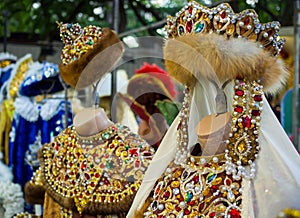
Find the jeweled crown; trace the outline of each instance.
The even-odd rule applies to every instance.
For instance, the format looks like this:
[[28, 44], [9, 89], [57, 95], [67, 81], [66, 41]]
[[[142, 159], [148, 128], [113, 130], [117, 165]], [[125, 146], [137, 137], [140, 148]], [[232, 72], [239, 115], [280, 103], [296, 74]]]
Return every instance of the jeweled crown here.
[[240, 13], [234, 13], [229, 4], [223, 3], [213, 8], [208, 8], [194, 1], [190, 1], [173, 17], [169, 16], [165, 28], [167, 31], [168, 38], [173, 38], [187, 34], [198, 33], [210, 33], [214, 32], [229, 38], [235, 37], [236, 38], [240, 37], [259, 42], [263, 48], [271, 52], [275, 56], [277, 56], [281, 50], [285, 42], [285, 39], [280, 39], [278, 34], [280, 27], [280, 23], [277, 21], [270, 22], [263, 24], [260, 23], [257, 13], [252, 9], [245, 10]]
[[93, 48], [94, 45], [102, 36], [103, 35], [101, 27], [96, 26], [92, 25], [87, 26], [82, 29], [80, 25], [78, 23], [74, 24], [67, 23], [65, 24], [61, 23], [57, 23], [60, 29], [60, 36], [65, 45], [62, 51], [61, 57], [63, 64], [67, 64], [78, 59], [85, 53], [90, 49]]

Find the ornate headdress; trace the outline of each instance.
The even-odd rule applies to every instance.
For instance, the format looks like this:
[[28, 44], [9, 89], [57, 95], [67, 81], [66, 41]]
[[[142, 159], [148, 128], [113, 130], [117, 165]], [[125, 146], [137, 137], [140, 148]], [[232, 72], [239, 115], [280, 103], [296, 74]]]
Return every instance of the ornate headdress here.
[[59, 23], [60, 33], [61, 38], [65, 45], [62, 51], [61, 60], [62, 58], [62, 63], [60, 66], [60, 73], [64, 81], [68, 84], [79, 89], [84, 88], [99, 80], [102, 76], [113, 68], [115, 64], [121, 57], [124, 51], [123, 45], [115, 32], [109, 29], [91, 25], [83, 28], [78, 24], [65, 24]]
[[19, 91], [20, 95], [31, 97], [43, 94], [50, 94], [58, 92], [63, 90], [63, 86], [59, 79], [59, 70], [58, 65], [48, 62], [44, 61], [43, 63], [35, 62], [30, 65], [29, 66], [28, 73], [27, 71], [26, 76], [20, 86]]
[[[200, 74], [209, 76], [212, 68], [220, 80], [234, 79], [238, 76], [251, 80], [260, 80], [263, 86], [270, 90], [277, 90], [281, 82], [285, 80], [288, 75], [284, 70], [281, 60], [273, 57], [278, 55], [284, 44], [285, 40], [278, 36], [280, 25], [277, 21], [264, 24], [261, 24], [255, 11], [250, 9], [237, 14], [233, 12], [230, 6], [225, 3], [210, 9], [193, 1], [190, 2], [177, 13], [175, 17], [168, 17], [166, 28], [169, 39], [166, 44], [164, 50], [164, 54], [166, 61], [166, 68], [169, 73], [181, 82], [188, 85], [193, 81], [192, 76], [196, 77]], [[192, 50], [184, 49], [184, 45], [195, 48]], [[210, 66], [210, 67], [203, 63], [203, 57]], [[176, 42], [179, 47], [171, 46]], [[196, 55], [191, 60], [187, 58]]]
[[[146, 217], [165, 215], [185, 216], [234, 217], [274, 217], [283, 208], [289, 206], [297, 206], [299, 199], [294, 193], [300, 186], [299, 169], [300, 163], [299, 158], [293, 146], [273, 114], [263, 94], [263, 87], [271, 92], [277, 90], [288, 74], [281, 60], [276, 57], [284, 44], [284, 40], [278, 37], [279, 25], [278, 21], [261, 25], [254, 10], [246, 10], [238, 14], [234, 13], [228, 4], [223, 4], [211, 9], [192, 1], [184, 6], [175, 16], [168, 18], [166, 27], [168, 38], [164, 47], [164, 54], [166, 69], [170, 75], [182, 83], [187, 85], [182, 109], [178, 117], [168, 131], [148, 169], [128, 216], [133, 215], [136, 210], [143, 211], [147, 206], [147, 212], [142, 215]], [[196, 125], [202, 118], [209, 114], [214, 114], [218, 108], [215, 100], [216, 90], [216, 83], [219, 87], [228, 81], [233, 81], [224, 90], [228, 98], [231, 114], [231, 124], [229, 136], [225, 139], [226, 147], [225, 154], [214, 155], [209, 157], [192, 155], [189, 150], [198, 140], [194, 133]], [[148, 206], [145, 200], [152, 189], [152, 203]], [[285, 175], [283, 180], [276, 180], [266, 184], [267, 179], [281, 177]], [[292, 184], [294, 188], [285, 188], [287, 183]], [[263, 107], [266, 114], [260, 116]], [[283, 142], [287, 151], [281, 149]], [[289, 152], [289, 158], [285, 157], [285, 152]], [[260, 165], [256, 170], [255, 164]], [[275, 207], [278, 211], [270, 209]], [[293, 163], [288, 159], [293, 158]], [[255, 181], [251, 182], [254, 177]]]

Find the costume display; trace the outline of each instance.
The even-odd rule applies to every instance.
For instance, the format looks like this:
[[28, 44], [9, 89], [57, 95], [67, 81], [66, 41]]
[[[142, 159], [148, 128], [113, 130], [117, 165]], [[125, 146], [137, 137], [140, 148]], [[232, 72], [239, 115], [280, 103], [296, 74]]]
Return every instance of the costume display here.
[[42, 103], [37, 103], [26, 97], [17, 97], [14, 103], [15, 112], [10, 135], [9, 154], [9, 166], [13, 167], [14, 181], [23, 187], [26, 182], [30, 180], [34, 172], [39, 166], [39, 162], [37, 156], [37, 152], [43, 144], [49, 142], [64, 129], [65, 113], [65, 104], [69, 104], [68, 118], [68, 122], [67, 126], [72, 123], [72, 111], [69, 102], [65, 102], [65, 100], [59, 99], [50, 99], [46, 100]]
[[[9, 153], [9, 166], [13, 169], [14, 181], [24, 187], [25, 183], [30, 180], [34, 172], [39, 166], [39, 162], [37, 156], [37, 151], [41, 148], [42, 144], [49, 142], [64, 129], [64, 127], [72, 123], [72, 113], [70, 103], [65, 101], [63, 96], [57, 94], [58, 99], [48, 99], [46, 98], [39, 102], [34, 97], [41, 95], [52, 94], [63, 90], [63, 86], [58, 77], [59, 75], [58, 65], [52, 63], [46, 62], [41, 63], [37, 62], [33, 62], [29, 64], [23, 80], [19, 82], [18, 98], [16, 97], [13, 104], [14, 108], [14, 112], [10, 134]], [[69, 104], [67, 114], [65, 110], [65, 104]], [[68, 123], [65, 123], [65, 116], [68, 116]]]
[[33, 62], [31, 54], [26, 54], [26, 55], [17, 60], [16, 63], [11, 65], [12, 69], [11, 69], [7, 79], [2, 85], [1, 90], [1, 111], [0, 142], [3, 148], [4, 159], [4, 163], [8, 165], [9, 159], [9, 135], [13, 118], [14, 110], [13, 103], [18, 93], [19, 87], [23, 80], [28, 69], [28, 65]]
[[276, 22], [261, 24], [255, 11], [247, 10], [238, 14], [234, 13], [228, 4], [222, 4], [210, 9], [193, 1], [188, 3], [173, 17], [168, 17], [166, 29], [169, 38], [164, 45], [164, 55], [167, 72], [186, 86], [182, 110], [169, 129], [147, 170], [127, 217], [260, 217], [275, 217], [286, 208], [299, 209], [300, 167], [300, 159], [298, 154], [273, 113], [264, 95], [276, 91], [284, 81], [288, 74], [281, 60], [276, 57], [285, 43], [278, 35], [280, 24]]
[[[115, 124], [110, 121], [102, 108], [92, 108], [84, 109], [76, 114], [72, 125], [61, 132], [52, 142], [45, 144], [39, 152], [41, 165], [30, 182], [30, 189], [45, 187], [44, 209], [43, 217], [60, 217], [93, 216], [102, 217], [110, 216], [125, 217], [142, 179], [145, 171], [151, 160], [154, 153], [153, 148], [137, 135], [121, 124]], [[111, 30], [93, 26], [84, 27], [83, 31], [78, 24], [60, 24], [61, 35], [66, 45], [63, 50], [60, 72], [64, 80], [72, 86], [77, 89], [91, 85], [101, 78], [108, 69], [112, 69], [123, 53], [123, 46], [118, 38], [109, 38], [113, 35], [117, 37]], [[78, 53], [67, 53], [72, 46], [78, 48]], [[73, 71], [77, 68], [82, 70], [78, 74], [74, 76]], [[109, 50], [110, 56], [106, 55]], [[84, 43], [77, 47], [79, 43]], [[88, 46], [86, 51], [84, 46]]]
[[179, 112], [181, 105], [176, 102], [176, 90], [173, 82], [166, 71], [160, 68], [155, 64], [143, 63], [145, 64], [136, 70], [134, 76], [129, 81], [127, 87], [127, 94], [117, 93], [130, 107], [140, 119], [146, 121], [150, 127], [151, 131], [151, 136], [147, 136], [148, 132], [145, 134], [140, 130], [138, 134], [145, 138], [150, 145], [157, 149], [167, 129]]

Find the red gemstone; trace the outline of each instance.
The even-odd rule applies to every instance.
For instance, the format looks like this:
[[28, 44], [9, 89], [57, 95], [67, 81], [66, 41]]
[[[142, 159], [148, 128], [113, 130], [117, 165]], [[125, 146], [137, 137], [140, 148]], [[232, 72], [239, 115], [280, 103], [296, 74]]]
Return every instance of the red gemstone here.
[[129, 152], [131, 155], [139, 156], [138, 155], [138, 148], [132, 148], [134, 149], [130, 149]]
[[131, 190], [132, 192], [136, 192], [136, 188], [133, 186], [132, 185]]
[[260, 116], [260, 111], [258, 110], [252, 110], [251, 114], [254, 116]]
[[91, 178], [90, 177], [89, 174], [85, 173], [84, 175], [87, 180]]
[[113, 202], [114, 201], [114, 197], [112, 196], [110, 196], [110, 202]]
[[105, 164], [101, 163], [100, 166], [100, 168], [104, 169], [105, 168]]
[[251, 121], [249, 117], [247, 115], [244, 119], [243, 117], [242, 124], [245, 128], [249, 128], [251, 125]]
[[93, 182], [91, 182], [90, 185], [91, 187], [95, 187], [95, 183]]
[[55, 150], [58, 150], [59, 149], [59, 145], [57, 144], [56, 143]]
[[250, 23], [250, 17], [246, 17], [245, 21], [244, 19], [244, 24], [247, 25]]
[[137, 160], [135, 162], [135, 167], [138, 168], [140, 167], [140, 162], [141, 161]]
[[239, 96], [243, 96], [244, 95], [244, 91], [239, 89], [238, 88], [235, 92], [236, 95]]
[[85, 194], [87, 195], [85, 196], [87, 196], [91, 195], [90, 194], [87, 190]]
[[231, 180], [227, 178], [225, 181], [226, 185], [229, 186], [231, 185]]
[[163, 196], [166, 200], [167, 199], [170, 197], [170, 192], [166, 191], [167, 192], [164, 192]]
[[193, 23], [192, 21], [188, 21], [186, 24], [186, 31], [190, 33], [192, 31]]
[[175, 210], [179, 212], [181, 209], [178, 205], [177, 207], [176, 205]]
[[261, 101], [262, 101], [262, 96], [260, 95], [255, 95], [254, 97], [254, 101], [258, 102]]
[[150, 152], [144, 152], [144, 154], [143, 152], [144, 156], [148, 157], [152, 155], [152, 153]]
[[213, 191], [217, 191], [218, 190], [218, 186], [214, 185], [211, 187], [213, 190]]
[[109, 185], [109, 181], [108, 180], [104, 180], [104, 184], [107, 185]]
[[240, 211], [239, 211], [236, 209], [232, 209], [227, 213], [229, 214], [231, 218], [241, 218]]
[[189, 14], [192, 14], [193, 8], [191, 5], [188, 9]]
[[184, 214], [186, 215], [190, 214], [190, 212], [186, 207], [184, 210]]
[[105, 200], [105, 196], [101, 196], [101, 202], [104, 202]]
[[202, 211], [204, 209], [205, 203], [203, 201], [199, 206], [199, 211]]
[[191, 207], [192, 206], [195, 205], [195, 201], [193, 200], [188, 203]]
[[226, 16], [227, 15], [225, 10], [223, 10], [220, 14], [220, 15], [223, 20]]
[[199, 181], [199, 176], [197, 175], [196, 174], [193, 178], [194, 183], [198, 183]]
[[66, 182], [69, 178], [68, 174], [67, 176], [66, 174], [64, 179]]
[[243, 107], [238, 105], [234, 108], [235, 113], [236, 112], [241, 113], [243, 112]]
[[81, 165], [81, 169], [84, 169], [86, 166], [87, 165], [83, 162]]
[[215, 212], [211, 212], [209, 215], [210, 218], [211, 218], [215, 217], [216, 213]]

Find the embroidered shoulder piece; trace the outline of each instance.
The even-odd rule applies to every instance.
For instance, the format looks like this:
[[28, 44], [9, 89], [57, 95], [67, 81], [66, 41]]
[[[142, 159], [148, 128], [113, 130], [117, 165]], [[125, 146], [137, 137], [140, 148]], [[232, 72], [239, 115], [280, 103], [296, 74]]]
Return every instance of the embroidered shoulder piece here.
[[155, 151], [143, 140], [133, 133], [126, 127], [117, 124], [110, 127], [101, 132], [96, 135], [89, 137], [82, 137], [77, 135], [74, 127], [67, 128], [51, 143], [45, 145], [40, 151], [42, 174], [42, 178], [43, 182], [46, 186], [47, 193], [58, 202], [61, 206], [80, 213], [93, 214], [117, 214], [127, 212], [130, 207], [135, 194], [139, 187], [145, 171]]
[[194, 159], [189, 168], [185, 168], [179, 165], [172, 163], [158, 182], [154, 189], [153, 198], [152, 202], [149, 206], [144, 214], [145, 217], [220, 217], [218, 218], [233, 217], [240, 218], [242, 202], [241, 187], [241, 180], [237, 181], [234, 181], [231, 175], [227, 175], [225, 169], [225, 159], [224, 155], [205, 158], [203, 157], [196, 161]]

